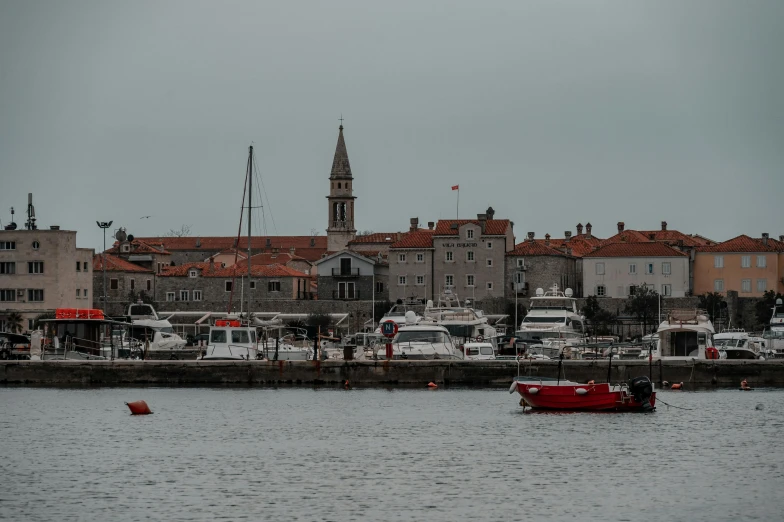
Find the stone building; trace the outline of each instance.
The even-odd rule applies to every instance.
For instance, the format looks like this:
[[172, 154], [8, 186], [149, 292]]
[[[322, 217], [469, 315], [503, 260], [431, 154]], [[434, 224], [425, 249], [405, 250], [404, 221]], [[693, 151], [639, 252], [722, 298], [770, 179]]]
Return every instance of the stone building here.
[[353, 178], [343, 134], [343, 124], [339, 128], [339, 134], [330, 175], [330, 191], [327, 197], [328, 205], [327, 250], [332, 253], [346, 249], [348, 245], [356, 236], [356, 229], [354, 225], [354, 204], [356, 199], [353, 195]]
[[162, 243], [149, 242], [133, 238], [129, 235], [125, 240], [119, 241], [111, 248], [106, 252], [156, 273], [160, 273], [164, 269], [171, 265], [171, 253], [166, 250]]
[[319, 300], [350, 300], [383, 301], [389, 298], [388, 282], [389, 278], [389, 265], [380, 253], [375, 257], [367, 257], [363, 254], [349, 250], [343, 250], [327, 256], [316, 262], [318, 273], [318, 294]]
[[[93, 285], [96, 290], [94, 306], [103, 310], [106, 314], [112, 316], [124, 315], [132, 293], [138, 296], [142, 293], [150, 298], [155, 299], [156, 274], [152, 269], [143, 267], [112, 254], [105, 254], [106, 262], [106, 279], [107, 289], [104, 293], [103, 278], [103, 265], [104, 255], [100, 254], [95, 255], [92, 262], [93, 272]], [[104, 294], [106, 296], [106, 307], [103, 298]]]
[[561, 291], [571, 287], [576, 297], [581, 297], [577, 290], [582, 288], [582, 281], [578, 280], [578, 258], [574, 256], [535, 240], [533, 232], [529, 232], [527, 240], [519, 244], [511, 251], [506, 254], [505, 269], [505, 297], [509, 298], [534, 296], [537, 288], [547, 290], [556, 284]]
[[21, 314], [23, 331], [32, 330], [35, 317], [43, 313], [49, 313], [58, 308], [91, 308], [93, 303], [92, 259], [94, 249], [76, 248], [76, 231], [60, 230], [56, 225], [47, 230], [36, 228], [34, 221], [28, 223], [29, 229], [10, 229], [0, 230], [0, 331], [5, 330], [7, 317], [13, 313]]
[[420, 229], [409, 233], [390, 246], [389, 253], [390, 278], [389, 295], [390, 301], [403, 300], [411, 298], [423, 300], [435, 298], [434, 282], [434, 266], [433, 259], [434, 251], [433, 242], [434, 226], [424, 230]]
[[[262, 253], [251, 256], [251, 264], [257, 266], [261, 266], [277, 264], [283, 265], [298, 271], [312, 276], [316, 275], [315, 267], [314, 263], [302, 257], [295, 254], [295, 249], [293, 248], [288, 252], [279, 252], [275, 249], [269, 253]], [[236, 263], [237, 267], [241, 269], [247, 269], [247, 262], [244, 258]]]

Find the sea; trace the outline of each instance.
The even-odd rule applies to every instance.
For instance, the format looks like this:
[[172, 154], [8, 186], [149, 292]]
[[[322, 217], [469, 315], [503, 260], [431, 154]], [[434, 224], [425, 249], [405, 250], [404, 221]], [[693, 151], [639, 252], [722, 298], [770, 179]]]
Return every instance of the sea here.
[[[518, 396], [501, 389], [182, 388], [59, 388], [1, 387], [0, 396], [0, 519], [18, 521], [147, 521], [268, 520], [285, 521], [425, 521], [429, 522], [546, 520], [559, 521], [769, 521], [784, 520], [784, 390], [662, 391], [656, 413], [523, 413]], [[144, 399], [155, 414], [131, 417], [125, 403]]]

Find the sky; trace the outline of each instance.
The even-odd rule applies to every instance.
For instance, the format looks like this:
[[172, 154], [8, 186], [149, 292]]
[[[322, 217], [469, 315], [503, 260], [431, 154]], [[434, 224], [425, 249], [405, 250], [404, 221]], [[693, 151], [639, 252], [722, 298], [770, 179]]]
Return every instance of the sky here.
[[0, 0], [0, 224], [8, 224], [12, 205], [22, 225], [28, 192], [33, 192], [39, 224], [77, 230], [78, 246], [100, 248], [103, 234], [94, 222], [111, 220], [139, 238], [190, 225], [192, 236], [236, 235], [249, 145], [253, 143], [265, 196], [264, 218], [254, 225], [260, 234], [325, 235], [329, 175], [341, 117], [354, 178], [357, 229], [384, 232], [406, 230], [412, 216], [424, 223], [457, 216], [455, 184], [460, 186], [459, 217], [470, 218], [492, 206], [498, 218], [511, 218], [518, 241], [529, 231], [558, 237], [589, 220], [597, 237], [613, 236], [618, 220], [635, 229], [656, 229], [664, 219], [670, 228], [722, 240], [739, 235], [784, 234], [784, 67], [784, 3], [779, 0], [533, 1], [399, 0], [391, 3], [356, 0], [269, 2], [254, 0], [202, 1]]

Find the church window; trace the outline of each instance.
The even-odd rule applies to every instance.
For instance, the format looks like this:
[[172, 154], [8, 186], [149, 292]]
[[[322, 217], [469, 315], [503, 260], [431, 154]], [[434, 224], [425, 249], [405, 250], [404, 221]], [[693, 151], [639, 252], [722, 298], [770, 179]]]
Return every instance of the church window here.
[[342, 188], [341, 187], [341, 183], [339, 181], [338, 185], [338, 189]]

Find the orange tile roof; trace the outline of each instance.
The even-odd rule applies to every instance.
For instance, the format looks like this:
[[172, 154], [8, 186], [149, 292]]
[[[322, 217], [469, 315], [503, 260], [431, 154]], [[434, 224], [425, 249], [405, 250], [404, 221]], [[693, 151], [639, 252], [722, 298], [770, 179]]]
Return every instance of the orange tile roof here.
[[605, 245], [592, 252], [585, 254], [584, 257], [686, 257], [687, 254], [672, 247], [664, 243], [649, 241], [647, 242], [613, 243]]
[[604, 240], [599, 245], [603, 246], [614, 243], [643, 243], [650, 242], [651, 238], [640, 231], [634, 230], [625, 230], [613, 236]]
[[433, 237], [435, 234], [435, 230], [425, 229], [409, 233], [402, 239], [394, 243], [390, 246], [390, 249], [424, 249], [433, 248]]
[[[599, 246], [603, 240], [592, 235], [582, 234], [570, 236], [568, 241], [564, 238], [551, 238], [549, 246], [562, 251], [568, 247], [571, 251], [571, 255], [575, 257], [581, 257], [590, 252], [592, 252], [595, 246]], [[546, 245], [546, 239], [535, 239], [536, 242]]]
[[[434, 231], [436, 236], [454, 236], [459, 235], [458, 231], [461, 226], [470, 223], [480, 226], [480, 220], [439, 220]], [[505, 235], [510, 225], [510, 221], [507, 219], [492, 220], [488, 219], [486, 223], [484, 235]], [[451, 228], [454, 224], [458, 225], [456, 229]]]
[[374, 243], [383, 243], [390, 244], [398, 241], [398, 237], [408, 233], [393, 232], [391, 233], [374, 233], [356, 237], [355, 239], [350, 241], [349, 244]]
[[[154, 241], [150, 242], [144, 241], [137, 238], [130, 242], [131, 248], [130, 254], [143, 254], [147, 253], [151, 254], [170, 255], [170, 253], [164, 248], [163, 244]], [[114, 245], [106, 252], [113, 253], [119, 253], [120, 246], [119, 242], [115, 242]]]
[[784, 241], [780, 241], [776, 239], [772, 238], [769, 238], [769, 242], [768, 245], [772, 247], [778, 251], [779, 252], [784, 252]]
[[746, 252], [777, 252], [776, 248], [769, 243], [768, 247], [759, 239], [752, 238], [744, 234], [718, 244], [717, 245], [701, 247], [696, 250], [699, 252], [735, 252], [739, 253]]
[[[295, 247], [295, 253], [310, 261], [318, 260], [327, 248], [327, 236], [253, 236], [251, 240], [251, 249], [256, 250], [269, 250], [276, 247], [281, 251], [288, 251], [291, 247]], [[236, 238], [231, 236], [222, 236], [202, 237], [195, 236], [191, 237], [171, 237], [137, 238], [149, 242], [161, 242], [168, 251], [205, 251], [209, 254], [227, 249], [232, 249]], [[247, 250], [248, 245], [247, 237], [240, 237], [237, 246], [240, 250]], [[269, 247], [267, 244], [267, 239], [271, 239]], [[313, 238], [314, 246], [310, 245]], [[201, 246], [196, 246], [197, 240]]]
[[705, 243], [698, 240], [693, 237], [676, 230], [654, 230], [652, 231], [639, 231], [644, 235], [650, 239], [657, 241], [664, 242], [673, 246], [678, 244], [679, 241], [683, 241], [683, 245], [686, 247], [696, 247]]
[[[211, 267], [209, 262], [202, 262], [198, 263], [188, 263], [178, 266], [165, 267], [159, 275], [161, 277], [187, 277], [190, 269], [196, 269], [201, 271], [200, 277], [224, 277], [243, 276], [247, 275], [247, 266], [243, 269], [239, 267], [235, 266], [223, 268], [214, 264]], [[286, 266], [278, 264], [270, 265], [251, 265], [251, 275], [254, 277], [290, 277], [306, 278], [311, 277], [304, 273]]]
[[[260, 265], [283, 264], [293, 261], [302, 261], [310, 263], [311, 262], [301, 256], [293, 255], [293, 256], [288, 252], [283, 253], [262, 253], [254, 255], [251, 257], [250, 261], [252, 265]], [[241, 259], [235, 265], [239, 267], [247, 267], [247, 259]]]
[[552, 247], [538, 241], [524, 241], [524, 242], [517, 244], [514, 249], [506, 254], [508, 256], [562, 256], [566, 257], [565, 253]]
[[[151, 273], [152, 271], [116, 256], [111, 254], [106, 254], [106, 271], [125, 272], [144, 272]], [[103, 256], [102, 254], [96, 254], [93, 259], [93, 270], [94, 272], [103, 270], [102, 260]]]

